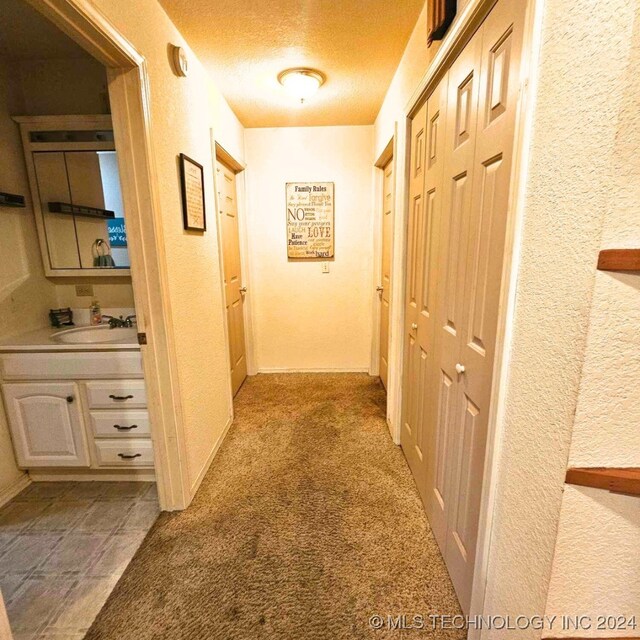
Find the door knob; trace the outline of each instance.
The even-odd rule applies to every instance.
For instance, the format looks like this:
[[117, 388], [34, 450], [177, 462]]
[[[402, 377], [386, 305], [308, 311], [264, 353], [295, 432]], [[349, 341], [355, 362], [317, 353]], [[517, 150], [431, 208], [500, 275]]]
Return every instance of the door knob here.
[[418, 324], [416, 323], [412, 323], [411, 325], [411, 329], [414, 330], [414, 331], [418, 329]]
[[379, 284], [376, 288], [377, 293], [378, 292], [382, 292], [384, 289], [384, 287], [380, 285]]
[[465, 371], [465, 366], [459, 363], [458, 362], [455, 366], [456, 372], [459, 374], [463, 374]]
[[244, 294], [245, 293], [247, 292], [247, 287], [245, 286], [239, 288], [239, 292]]
[[73, 403], [74, 401], [74, 396], [70, 395], [66, 397], [66, 401], [69, 403]]

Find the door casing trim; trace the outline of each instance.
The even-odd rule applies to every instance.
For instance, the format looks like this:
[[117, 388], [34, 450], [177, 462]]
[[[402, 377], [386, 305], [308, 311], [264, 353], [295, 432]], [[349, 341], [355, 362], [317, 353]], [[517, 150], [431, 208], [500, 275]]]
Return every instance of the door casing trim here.
[[[374, 208], [373, 260], [372, 307], [372, 336], [371, 359], [369, 371], [370, 375], [379, 376], [380, 346], [380, 325], [381, 299], [375, 288], [380, 284], [382, 271], [382, 251], [384, 192], [384, 168], [392, 158], [394, 162], [393, 189], [394, 217], [394, 227], [395, 227], [396, 166], [396, 145], [397, 135], [394, 127], [394, 132], [374, 164], [374, 173], [373, 178], [374, 194], [373, 198]], [[392, 307], [390, 303], [389, 316], [389, 362], [393, 361], [390, 356], [394, 338], [391, 319]], [[390, 417], [392, 410], [391, 402], [387, 402], [387, 411], [386, 422], [393, 439], [392, 421]], [[393, 368], [389, 365], [387, 376], [387, 388], [396, 383]], [[393, 281], [393, 265], [395, 242], [395, 228], [392, 229], [391, 246], [391, 253], [392, 283]]]
[[[236, 179], [236, 189], [242, 283], [250, 291], [250, 266], [249, 261], [246, 204], [246, 163], [236, 158], [221, 145], [215, 138], [213, 130], [211, 130], [212, 155], [216, 163], [221, 162], [234, 172]], [[245, 353], [247, 361], [247, 372], [249, 376], [256, 374], [254, 355], [253, 324], [251, 306], [251, 295], [246, 295], [243, 305], [243, 316], [245, 331]], [[216, 208], [216, 225], [219, 266], [221, 275], [220, 284], [222, 300], [225, 300], [224, 279], [224, 266], [222, 232], [219, 222], [220, 203], [218, 197], [217, 172], [214, 165], [213, 179]], [[228, 371], [232, 368], [229, 352], [229, 329], [227, 317], [224, 313], [224, 320], [225, 342], [227, 346], [226, 358]], [[231, 415], [232, 420], [234, 415], [232, 380], [229, 376]]]
[[87, 51], [107, 68], [114, 132], [120, 167], [123, 198], [126, 207], [132, 282], [139, 330], [147, 334], [147, 345], [141, 348], [154, 448], [154, 459], [160, 506], [164, 510], [179, 510], [187, 507], [193, 496], [188, 474], [182, 411], [166, 264], [159, 185], [151, 137], [151, 101], [146, 60], [135, 48], [89, 0], [27, 0], [31, 5]]

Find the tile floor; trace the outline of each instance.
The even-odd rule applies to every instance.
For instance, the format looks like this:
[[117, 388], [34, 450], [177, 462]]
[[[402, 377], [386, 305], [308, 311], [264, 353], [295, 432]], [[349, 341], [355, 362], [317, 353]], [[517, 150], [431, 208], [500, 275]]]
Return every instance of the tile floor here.
[[0, 510], [0, 586], [7, 609], [15, 640], [74, 640], [82, 638], [157, 517], [159, 510], [155, 482], [40, 482], [32, 484]]

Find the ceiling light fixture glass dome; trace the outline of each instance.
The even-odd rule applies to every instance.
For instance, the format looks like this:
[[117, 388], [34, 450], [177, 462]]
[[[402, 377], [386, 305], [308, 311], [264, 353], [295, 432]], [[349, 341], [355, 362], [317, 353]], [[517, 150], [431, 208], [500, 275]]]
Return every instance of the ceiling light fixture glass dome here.
[[293, 68], [282, 71], [278, 76], [279, 83], [284, 87], [285, 91], [302, 104], [316, 93], [319, 88], [325, 81], [325, 76], [320, 72], [316, 70], [307, 68]]

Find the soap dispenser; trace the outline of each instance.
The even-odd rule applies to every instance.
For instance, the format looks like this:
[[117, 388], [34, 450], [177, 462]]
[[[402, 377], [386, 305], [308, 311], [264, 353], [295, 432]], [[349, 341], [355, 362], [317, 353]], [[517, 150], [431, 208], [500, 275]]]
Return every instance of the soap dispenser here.
[[94, 299], [91, 303], [89, 308], [90, 318], [90, 325], [95, 326], [102, 324], [102, 317], [100, 304], [98, 300]]

